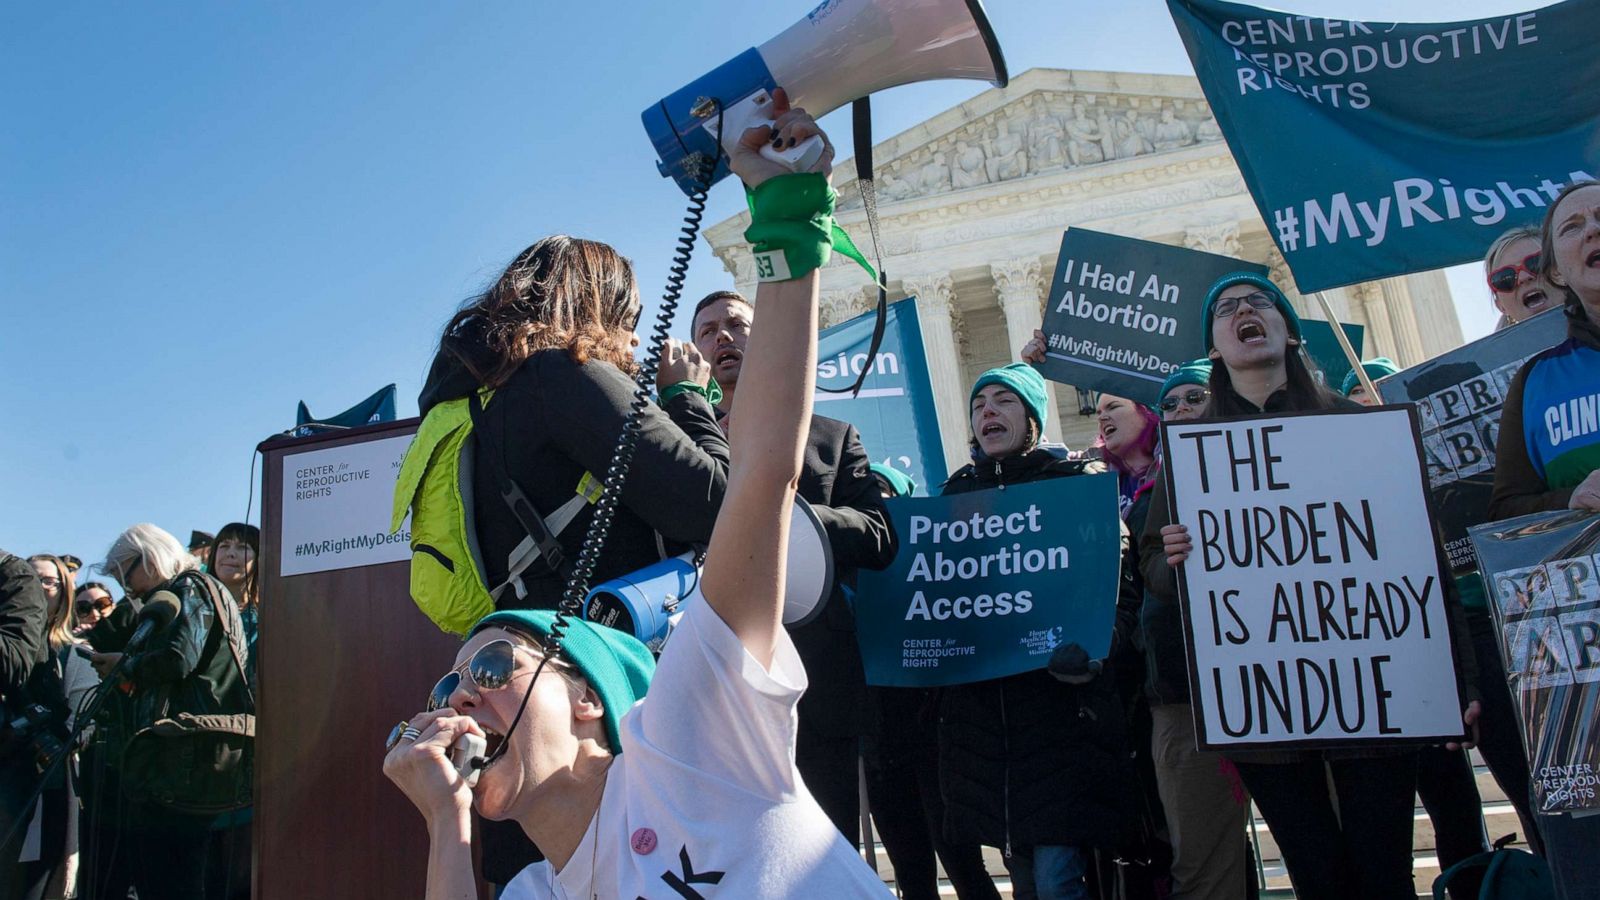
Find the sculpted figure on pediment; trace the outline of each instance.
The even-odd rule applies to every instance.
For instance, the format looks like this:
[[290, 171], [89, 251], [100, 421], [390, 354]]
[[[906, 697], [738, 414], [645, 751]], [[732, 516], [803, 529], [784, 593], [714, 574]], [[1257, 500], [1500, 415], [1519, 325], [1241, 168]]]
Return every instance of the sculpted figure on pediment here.
[[987, 169], [987, 155], [982, 145], [958, 139], [955, 146], [951, 175], [954, 188], [958, 189], [974, 187], [989, 183], [990, 179]]
[[1111, 121], [1112, 132], [1117, 158], [1129, 158], [1151, 152], [1152, 147], [1140, 130], [1139, 116], [1135, 110], [1129, 109], [1121, 117], [1113, 117]]
[[996, 127], [991, 137], [991, 155], [988, 166], [988, 173], [992, 181], [1003, 181], [1026, 175], [1028, 170], [1028, 157], [1023, 134], [1024, 122], [1012, 120], [1005, 123], [1003, 127]]
[[893, 173], [887, 171], [877, 177], [878, 193], [888, 201], [900, 201], [909, 199], [916, 194], [916, 186], [909, 180], [897, 176]]
[[923, 196], [947, 191], [951, 189], [951, 171], [949, 166], [937, 156], [933, 156], [908, 176], [915, 182], [915, 194]]
[[1037, 172], [1062, 166], [1066, 161], [1065, 143], [1066, 139], [1065, 131], [1058, 117], [1044, 109], [1027, 122], [1027, 126], [1030, 170]]
[[1188, 123], [1176, 117], [1174, 109], [1170, 106], [1163, 106], [1160, 115], [1160, 122], [1155, 126], [1153, 145], [1157, 151], [1166, 151], [1189, 145], [1195, 141]]
[[1073, 116], [1065, 122], [1065, 126], [1068, 139], [1067, 150], [1069, 162], [1074, 166], [1085, 165], [1104, 161], [1105, 157], [1101, 143], [1105, 136], [1098, 123], [1089, 117], [1086, 106], [1081, 100], [1072, 104]]
[[1214, 117], [1208, 116], [1196, 126], [1195, 136], [1196, 142], [1210, 142], [1222, 139], [1222, 134], [1219, 126]]

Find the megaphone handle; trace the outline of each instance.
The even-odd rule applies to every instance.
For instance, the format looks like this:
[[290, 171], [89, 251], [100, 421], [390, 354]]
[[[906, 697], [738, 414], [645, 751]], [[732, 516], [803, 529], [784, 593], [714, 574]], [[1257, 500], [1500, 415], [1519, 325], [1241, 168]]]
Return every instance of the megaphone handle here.
[[768, 144], [763, 146], [760, 152], [762, 156], [793, 171], [799, 171], [809, 169], [819, 159], [825, 148], [824, 139], [819, 135], [814, 135], [793, 147], [780, 151]]

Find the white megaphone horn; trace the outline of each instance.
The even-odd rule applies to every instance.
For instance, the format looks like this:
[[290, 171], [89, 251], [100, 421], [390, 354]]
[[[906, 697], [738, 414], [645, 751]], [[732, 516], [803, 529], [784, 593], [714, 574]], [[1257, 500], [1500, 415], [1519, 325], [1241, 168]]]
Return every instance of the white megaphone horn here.
[[[584, 602], [584, 618], [631, 634], [658, 654], [689, 603], [703, 602], [699, 589], [700, 573], [692, 552], [653, 565], [599, 585], [590, 591]], [[797, 496], [791, 511], [787, 558], [783, 622], [791, 627], [807, 624], [821, 614], [834, 588], [834, 562], [825, 527], [808, 502]]]
[[[980, 0], [825, 0], [797, 23], [765, 43], [743, 53], [648, 108], [641, 118], [659, 157], [658, 168], [690, 195], [727, 175], [726, 161], [720, 161], [709, 180], [702, 182], [704, 165], [716, 156], [716, 136], [720, 125], [724, 147], [737, 142], [747, 128], [770, 118], [771, 90], [784, 87], [792, 106], [804, 108], [818, 119], [843, 105], [889, 87], [942, 78], [976, 79], [1003, 87], [1009, 82], [1005, 62]], [[821, 138], [815, 138], [782, 152], [765, 147], [762, 154], [797, 169], [809, 166], [822, 151]]]

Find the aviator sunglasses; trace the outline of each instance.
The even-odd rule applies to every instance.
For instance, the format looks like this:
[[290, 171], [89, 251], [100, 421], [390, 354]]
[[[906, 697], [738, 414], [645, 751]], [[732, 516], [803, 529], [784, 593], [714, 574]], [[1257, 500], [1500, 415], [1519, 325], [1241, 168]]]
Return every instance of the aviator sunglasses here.
[[1536, 252], [1524, 258], [1520, 264], [1513, 264], [1500, 267], [1489, 273], [1487, 277], [1487, 282], [1492, 289], [1501, 293], [1510, 293], [1515, 289], [1519, 272], [1525, 271], [1532, 277], [1538, 277], [1541, 264], [1541, 252]]
[[1186, 392], [1180, 396], [1171, 396], [1163, 398], [1159, 403], [1159, 408], [1166, 413], [1176, 410], [1179, 405], [1180, 401], [1192, 407], [1198, 407], [1204, 403], [1209, 394], [1208, 390], [1197, 388]]
[[509, 683], [515, 671], [515, 645], [509, 640], [499, 639], [486, 644], [473, 654], [467, 662], [448, 673], [437, 682], [430, 693], [426, 711], [433, 711], [449, 705], [449, 699], [458, 687], [463, 673], [479, 692], [501, 689]]

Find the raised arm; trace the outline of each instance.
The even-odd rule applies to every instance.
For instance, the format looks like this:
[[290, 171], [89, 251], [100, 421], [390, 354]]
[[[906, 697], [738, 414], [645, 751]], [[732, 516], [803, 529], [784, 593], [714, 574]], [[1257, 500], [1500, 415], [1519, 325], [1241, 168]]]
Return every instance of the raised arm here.
[[[781, 612], [790, 510], [800, 472], [815, 383], [818, 273], [813, 267], [800, 277], [760, 283], [755, 300], [762, 313], [751, 331], [729, 428], [732, 459], [725, 498], [714, 528], [702, 580], [703, 597], [758, 662], [770, 666], [782, 627]], [[789, 147], [822, 132], [803, 110], [789, 110], [780, 92], [774, 107], [780, 112], [773, 127], [751, 129], [731, 157], [730, 166], [756, 194], [751, 233], [770, 235], [759, 242], [780, 249], [775, 272], [801, 253], [782, 255], [781, 249], [828, 238], [816, 224], [833, 211], [824, 177], [793, 175], [758, 155], [763, 143], [780, 142]], [[769, 210], [762, 206], [780, 185], [761, 187], [774, 177], [785, 179], [781, 208]], [[829, 173], [833, 152], [829, 145], [812, 172]], [[807, 205], [815, 205], [816, 216], [806, 219]]]

